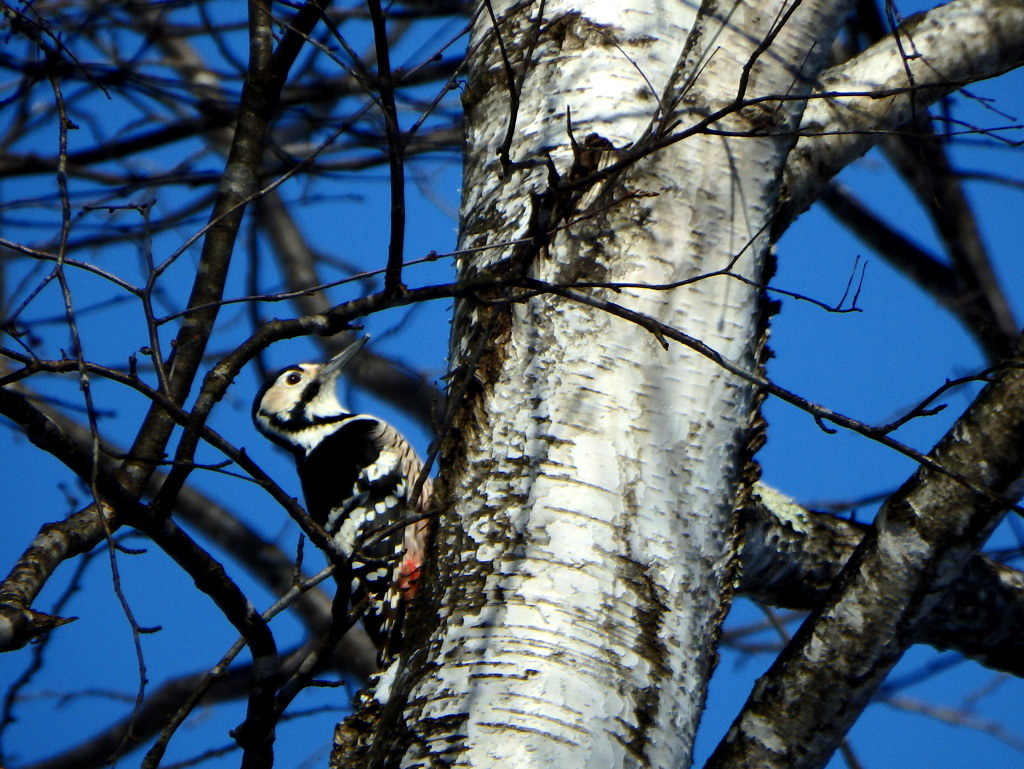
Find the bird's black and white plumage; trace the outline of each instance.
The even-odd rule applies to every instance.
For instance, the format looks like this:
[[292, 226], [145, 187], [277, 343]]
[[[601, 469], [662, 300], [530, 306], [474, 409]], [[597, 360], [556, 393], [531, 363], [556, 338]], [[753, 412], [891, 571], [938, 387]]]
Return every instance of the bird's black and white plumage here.
[[290, 451], [295, 458], [308, 513], [327, 533], [336, 549], [350, 561], [351, 575], [349, 605], [355, 606], [368, 596], [363, 622], [384, 663], [399, 652], [405, 608], [416, 593], [424, 556], [429, 525], [425, 519], [380, 537], [373, 534], [425, 512], [431, 489], [427, 479], [416, 497], [411, 497], [423, 464], [405, 438], [387, 423], [371, 415], [349, 413], [339, 402], [335, 389], [340, 372], [366, 342], [364, 337], [324, 364], [303, 363], [290, 366], [277, 373], [257, 394], [251, 411], [255, 426], [267, 438]]

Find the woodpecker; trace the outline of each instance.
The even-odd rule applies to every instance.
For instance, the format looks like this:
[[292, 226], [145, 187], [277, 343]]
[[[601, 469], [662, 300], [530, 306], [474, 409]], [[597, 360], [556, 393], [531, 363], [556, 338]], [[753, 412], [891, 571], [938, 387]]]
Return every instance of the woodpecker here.
[[408, 604], [417, 593], [429, 527], [425, 518], [381, 537], [374, 535], [401, 521], [425, 512], [432, 488], [427, 479], [414, 499], [414, 487], [423, 464], [406, 439], [389, 424], [371, 415], [350, 413], [341, 405], [336, 392], [337, 379], [346, 364], [357, 354], [369, 337], [363, 337], [323, 364], [303, 363], [285, 367], [260, 389], [253, 404], [252, 417], [257, 430], [274, 443], [288, 450], [294, 456], [309, 516], [325, 530], [336, 550], [349, 560], [351, 585], [339, 584], [338, 590], [349, 590], [348, 605], [353, 607], [368, 598], [363, 624], [378, 651], [378, 659], [384, 666], [400, 651], [403, 619]]

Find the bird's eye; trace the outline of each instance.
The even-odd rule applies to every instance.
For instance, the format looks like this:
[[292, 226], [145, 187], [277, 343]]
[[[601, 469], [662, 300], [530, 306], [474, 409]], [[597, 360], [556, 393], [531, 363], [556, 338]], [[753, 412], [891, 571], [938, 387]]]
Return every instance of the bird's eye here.
[[290, 386], [296, 385], [302, 381], [302, 377], [300, 373], [296, 372], [290, 372], [285, 379], [285, 383]]

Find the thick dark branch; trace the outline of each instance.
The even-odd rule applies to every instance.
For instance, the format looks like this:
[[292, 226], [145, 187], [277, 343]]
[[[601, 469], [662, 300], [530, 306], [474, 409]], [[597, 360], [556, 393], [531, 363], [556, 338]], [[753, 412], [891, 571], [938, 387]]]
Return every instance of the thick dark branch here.
[[[174, 712], [204, 678], [203, 672], [167, 681], [148, 696], [142, 707], [130, 716], [114, 724], [85, 741], [62, 753], [26, 766], [21, 769], [95, 769], [108, 766], [112, 755], [129, 751], [161, 729], [169, 714]], [[237, 699], [246, 695], [251, 681], [252, 665], [245, 665], [232, 669], [215, 687], [209, 694], [209, 700], [213, 702], [229, 699]]]
[[936, 463], [970, 484], [923, 465], [882, 508], [873, 526], [848, 563], [820, 609], [812, 613], [766, 675], [759, 680], [739, 717], [708, 763], [709, 769], [724, 767], [784, 767], [795, 769], [823, 767], [905, 649], [920, 639], [936, 609], [946, 601], [968, 564], [1007, 510], [1019, 496], [1024, 467], [1024, 341], [1020, 339], [1015, 353], [930, 454]]
[[378, 72], [377, 77], [377, 88], [379, 92], [379, 102], [383, 115], [388, 150], [390, 190], [390, 234], [385, 283], [385, 291], [392, 293], [403, 291], [402, 276], [406, 215], [404, 157], [405, 153], [405, 139], [400, 130], [395, 97], [395, 83], [390, 63], [390, 43], [388, 39], [385, 12], [379, 0], [367, 0], [373, 29]]
[[894, 267], [906, 275], [958, 318], [966, 330], [973, 335], [990, 360], [998, 360], [1007, 354], [1016, 334], [1012, 316], [992, 272], [987, 255], [976, 236], [972, 215], [969, 209], [947, 217], [938, 210], [932, 210], [933, 220], [958, 219], [960, 223], [946, 226], [947, 230], [957, 228], [946, 236], [947, 248], [953, 257], [953, 267], [945, 264], [872, 211], [843, 186], [833, 181], [823, 190], [821, 199], [830, 212]]
[[[68, 154], [69, 170], [73, 176], [75, 169], [134, 155], [188, 138], [215, 127], [221, 127], [229, 123], [234, 116], [226, 113], [222, 115], [192, 117], [89, 148]], [[17, 176], [50, 173], [56, 168], [58, 158], [27, 154], [23, 155], [8, 155], [0, 159], [0, 174], [7, 178]]]
[[[68, 153], [67, 163], [69, 176], [92, 177], [109, 184], [128, 184], [131, 180], [140, 187], [163, 183], [150, 173], [143, 175], [126, 172], [122, 178], [106, 169], [102, 171], [92, 166], [126, 158], [131, 158], [230, 125], [236, 114], [222, 105], [203, 101], [196, 107], [200, 114], [187, 117]], [[281, 111], [321, 103], [331, 103], [350, 95], [363, 93], [363, 87], [347, 76], [337, 78], [317, 80], [313, 85], [300, 84], [286, 88], [279, 100]], [[6, 152], [0, 155], [0, 177], [6, 178], [51, 173], [57, 168], [58, 158], [34, 153], [19, 154]], [[408, 87], [449, 79], [462, 63], [460, 59], [444, 59], [437, 62], [431, 62], [410, 73], [403, 73], [401, 84]], [[454, 130], [442, 133], [440, 142], [436, 137], [408, 145], [406, 154], [438, 151], [444, 149], [456, 151], [460, 133]], [[208, 183], [220, 178], [219, 174], [200, 172], [184, 175], [180, 171], [168, 176], [168, 183]], [[339, 169], [371, 167], [384, 162], [378, 152], [371, 157], [338, 163]], [[350, 136], [342, 148], [379, 147], [380, 141], [375, 137]], [[264, 176], [282, 173], [283, 169], [277, 165], [264, 168]], [[278, 131], [274, 136], [279, 142], [283, 140]]]
[[[741, 553], [742, 562], [740, 592], [765, 604], [808, 611], [818, 607], [870, 527], [824, 513], [810, 512], [761, 485], [755, 491], [755, 507], [743, 511], [744, 538]], [[1024, 678], [1024, 574], [977, 554], [945, 597], [925, 620], [917, 633], [917, 641], [942, 650], [952, 650], [993, 669]]]
[[[165, 725], [170, 715], [178, 711], [207, 677], [206, 671], [181, 676], [167, 681], [149, 695], [140, 709], [132, 715], [113, 724], [73, 748], [44, 760], [21, 768], [24, 769], [98, 769], [109, 765], [110, 757], [119, 751], [130, 751], [158, 733]], [[253, 678], [253, 665], [247, 664], [229, 668], [207, 691], [203, 700], [207, 705], [247, 697]], [[287, 655], [281, 666], [283, 675], [290, 675], [305, 656], [306, 652], [304, 647]]]
[[978, 339], [990, 361], [997, 361], [1011, 353], [1018, 330], [1015, 320], [1000, 286], [981, 236], [973, 209], [962, 187], [960, 178], [951, 165], [944, 142], [935, 135], [931, 120], [926, 116], [920, 116], [921, 125], [914, 131], [909, 131], [887, 138], [882, 146], [927, 211], [949, 254], [957, 287], [957, 303], [953, 309], [969, 331]]
[[[960, 176], [953, 170], [948, 151], [948, 143], [936, 136], [932, 119], [926, 114], [917, 114], [909, 126], [882, 141], [882, 148], [928, 213], [953, 263], [948, 271], [955, 280], [958, 296], [952, 308], [967, 328], [978, 340], [992, 362], [1000, 360], [1011, 352], [1017, 335], [1017, 328], [1011, 311], [994, 272], [969, 199], [963, 189]], [[871, 44], [886, 36], [886, 26], [879, 3], [859, 1], [854, 21]], [[899, 252], [885, 251], [882, 255], [891, 261], [896, 256], [898, 267]], [[949, 304], [943, 295], [938, 294], [939, 303]], [[864, 237], [864, 230], [857, 230], [858, 235]]]
[[845, 186], [832, 182], [823, 191], [821, 200], [835, 217], [897, 269], [909, 277], [941, 303], [955, 310], [960, 299], [956, 278], [951, 268], [878, 216], [852, 194]]
[[159, 518], [150, 513], [145, 521], [132, 520], [133, 524], [145, 533], [169, 555], [193, 580], [197, 588], [208, 595], [246, 641], [252, 655], [253, 663], [248, 697], [249, 701], [245, 722], [233, 735], [246, 754], [242, 765], [270, 766], [272, 762], [270, 726], [272, 722], [274, 697], [279, 679], [279, 663], [276, 644], [268, 625], [217, 561], [188, 537], [170, 518]]
[[[252, 652], [259, 678], [253, 681], [249, 718], [256, 723], [269, 719], [273, 703], [273, 684], [277, 673], [276, 646], [266, 624], [216, 560], [197, 545], [170, 518], [157, 516], [137, 502], [112, 476], [94, 468], [90, 451], [70, 439], [59, 427], [31, 405], [22, 395], [0, 387], [0, 412], [20, 424], [34, 444], [58, 457], [85, 481], [94, 483], [105, 509], [102, 517], [112, 520], [111, 511], [117, 509], [122, 524], [128, 523], [147, 534], [190, 575], [198, 588], [211, 597], [227, 618], [246, 640]], [[43, 549], [36, 545], [26, 553], [4, 583], [0, 598], [11, 637], [7, 641], [8, 647], [22, 645], [38, 627], [26, 624], [26, 609], [45, 580], [38, 577], [42, 567], [49, 573], [59, 561], [75, 554], [65, 536], [58, 547]], [[92, 508], [52, 527], [56, 531], [74, 530], [68, 523], [77, 519], [90, 523], [86, 535], [75, 540], [79, 547], [95, 544], [103, 537], [105, 529], [100, 515], [89, 515]]]
[[[20, 648], [34, 637], [62, 622], [30, 609], [31, 605], [49, 576], [64, 560], [92, 549], [104, 536], [103, 517], [109, 522], [116, 520], [115, 511], [108, 506], [100, 513], [94, 504], [62, 521], [45, 525], [0, 586], [0, 652]], [[68, 437], [60, 428], [37, 409], [22, 395], [0, 387], [0, 413], [16, 423], [34, 445], [61, 458], [68, 467], [88, 484], [91, 478], [92, 461], [89, 442], [79, 445]], [[109, 478], [101, 476], [99, 482], [101, 494], [117, 493], [116, 484], [108, 483]]]
[[[302, 9], [276, 52], [270, 51], [273, 42], [269, 9], [250, 2], [250, 68], [242, 94], [235, 133], [204, 241], [197, 273], [188, 304], [193, 310], [183, 320], [174, 345], [174, 353], [170, 361], [170, 398], [177, 403], [182, 403], [190, 391], [216, 320], [235, 241], [245, 207], [255, 193], [268, 127], [276, 111], [279, 96], [291, 65], [302, 43], [320, 16], [320, 4], [310, 4]], [[119, 478], [126, 489], [136, 494], [141, 493], [158, 460], [162, 457], [174, 423], [173, 418], [161, 407], [153, 404], [130, 452], [131, 459], [120, 469]]]

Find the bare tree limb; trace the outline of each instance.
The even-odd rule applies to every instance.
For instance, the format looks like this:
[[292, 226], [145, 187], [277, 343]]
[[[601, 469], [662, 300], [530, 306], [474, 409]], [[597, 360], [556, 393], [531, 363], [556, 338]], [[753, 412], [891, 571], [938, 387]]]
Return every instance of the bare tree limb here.
[[[1020, 65], [1024, 57], [1024, 8], [1018, 3], [1006, 3], [995, 6], [985, 0], [956, 0], [907, 20], [898, 34], [913, 42], [916, 58], [904, 62], [894, 35], [884, 39], [851, 60], [824, 72], [817, 91], [864, 95], [810, 100], [802, 117], [800, 140], [789, 156], [779, 208], [773, 227], [773, 240], [777, 240], [794, 219], [820, 197], [823, 189], [833, 176], [881, 140], [887, 133], [908, 124], [915, 113], [968, 83], [992, 77]], [[908, 68], [913, 74], [913, 84], [907, 81]]]
[[[739, 591], [765, 604], [809, 611], [820, 604], [870, 527], [825, 513], [810, 512], [763, 485], [755, 486], [755, 507], [744, 511], [741, 581]], [[914, 640], [942, 650], [953, 650], [987, 667], [1024, 678], [1024, 573], [995, 562], [982, 555], [975, 555], [944, 598], [922, 622]]]
[[1018, 332], [1017, 323], [996, 277], [971, 204], [963, 189], [960, 178], [953, 168], [942, 140], [935, 135], [932, 120], [926, 115], [919, 115], [913, 131], [888, 137], [882, 142], [882, 147], [911, 187], [927, 211], [949, 254], [960, 300], [951, 308], [977, 339], [991, 362], [997, 361], [1010, 354]]
[[946, 598], [974, 554], [1020, 494], [1024, 463], [1024, 339], [1019, 341], [1015, 357], [990, 382], [930, 455], [935, 461], [992, 493], [981, 494], [946, 475], [923, 466], [884, 506], [821, 608], [812, 613], [766, 675], [758, 681], [745, 707], [707, 764], [708, 769], [723, 767], [821, 767], [905, 650], [918, 639], [931, 614]]

